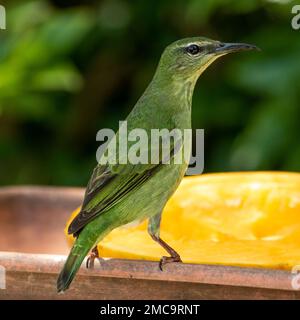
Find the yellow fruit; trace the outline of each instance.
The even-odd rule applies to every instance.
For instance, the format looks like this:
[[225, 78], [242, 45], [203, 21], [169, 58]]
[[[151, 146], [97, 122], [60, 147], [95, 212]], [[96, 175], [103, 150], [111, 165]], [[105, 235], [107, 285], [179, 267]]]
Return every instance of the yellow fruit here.
[[[296, 173], [274, 172], [242, 172], [234, 173], [208, 174], [184, 178], [177, 191], [168, 202], [163, 213], [161, 232], [161, 237], [176, 250], [180, 253], [182, 260], [187, 263], [199, 263], [265, 267], [287, 269], [300, 263], [300, 174]], [[140, 225], [119, 228], [110, 233], [98, 246], [101, 256], [106, 257], [134, 259], [159, 260], [161, 256], [166, 254], [164, 250], [150, 238], [147, 232], [147, 225], [145, 221]], [[79, 209], [72, 214], [68, 224], [77, 213]], [[70, 243], [74, 240], [72, 236], [68, 236]]]

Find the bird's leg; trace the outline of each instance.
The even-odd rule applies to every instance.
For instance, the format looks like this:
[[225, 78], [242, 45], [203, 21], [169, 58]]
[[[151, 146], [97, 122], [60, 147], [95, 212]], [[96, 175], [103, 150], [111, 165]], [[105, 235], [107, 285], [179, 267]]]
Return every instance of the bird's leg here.
[[99, 252], [97, 246], [95, 246], [90, 253], [88, 258], [86, 262], [86, 268], [90, 269], [94, 268], [94, 263], [95, 259], [98, 259], [100, 261], [101, 257], [100, 259]]
[[163, 247], [170, 255], [169, 257], [165, 256], [162, 257], [159, 263], [159, 267], [161, 271], [163, 270], [163, 266], [168, 263], [175, 262], [182, 262], [182, 261], [179, 254], [164, 241], [160, 238], [159, 231], [160, 231], [161, 213], [159, 213], [149, 219], [148, 227], [148, 231], [153, 240], [155, 241]]

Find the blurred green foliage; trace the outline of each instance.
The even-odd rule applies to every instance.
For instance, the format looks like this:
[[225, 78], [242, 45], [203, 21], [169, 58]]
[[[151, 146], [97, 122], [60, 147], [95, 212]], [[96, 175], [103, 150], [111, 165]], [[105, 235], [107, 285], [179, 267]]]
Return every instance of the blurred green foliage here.
[[225, 41], [240, 41], [254, 43], [264, 50], [259, 53], [247, 53], [229, 56], [216, 62], [201, 78], [196, 87], [193, 102], [193, 127], [205, 129], [205, 171], [266, 170], [300, 170], [299, 120], [300, 116], [300, 32], [291, 28], [291, 8], [296, 2], [291, 1], [243, 0], [137, 1], [114, 0], [96, 1], [23, 1], [11, 0], [2, 2], [7, 11], [7, 30], [0, 33], [0, 184], [26, 184], [85, 185], [96, 162], [95, 155], [98, 146], [95, 137], [98, 130], [104, 127], [117, 128], [119, 120], [124, 119], [151, 79], [161, 53], [165, 46], [178, 38], [200, 35]]

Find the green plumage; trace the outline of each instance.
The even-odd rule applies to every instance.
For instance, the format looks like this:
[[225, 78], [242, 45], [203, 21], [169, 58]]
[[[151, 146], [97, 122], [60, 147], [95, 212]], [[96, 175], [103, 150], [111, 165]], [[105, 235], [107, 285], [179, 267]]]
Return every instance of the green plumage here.
[[[74, 219], [69, 228], [69, 233], [75, 234], [77, 238], [63, 269], [58, 278], [57, 287], [58, 291], [63, 291], [68, 288], [85, 257], [93, 247], [110, 232], [118, 227], [134, 221], [149, 219], [149, 232], [153, 239], [161, 244], [172, 255], [164, 260], [175, 258], [171, 261], [180, 261], [179, 255], [159, 238], [159, 227], [161, 213], [167, 201], [176, 189], [183, 177], [187, 168], [188, 163], [175, 164], [173, 159], [176, 152], [176, 140], [171, 146], [170, 164], [157, 163], [153, 164], [116, 164], [98, 165], [95, 169], [87, 187], [83, 204], [80, 214]], [[188, 38], [176, 42], [167, 47], [164, 52], [152, 81], [127, 118], [128, 132], [136, 128], [141, 128], [146, 130], [149, 136], [151, 129], [191, 129], [191, 107], [193, 91], [198, 77], [216, 58], [229, 52], [254, 48], [253, 46], [237, 44], [229, 46], [222, 43], [204, 38]]]

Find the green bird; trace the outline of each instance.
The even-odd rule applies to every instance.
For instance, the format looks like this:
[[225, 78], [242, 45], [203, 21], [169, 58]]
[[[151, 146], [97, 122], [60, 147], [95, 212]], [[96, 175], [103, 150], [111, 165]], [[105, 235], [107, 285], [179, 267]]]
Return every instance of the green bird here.
[[[169, 262], [181, 262], [180, 255], [160, 238], [160, 224], [162, 211], [167, 201], [177, 188], [189, 166], [186, 160], [175, 164], [174, 157], [183, 150], [183, 143], [178, 139], [173, 139], [168, 152], [167, 157], [159, 155], [157, 163], [125, 163], [121, 161], [114, 163], [100, 161], [94, 170], [87, 187], [80, 213], [74, 219], [69, 226], [68, 233], [74, 235], [76, 239], [74, 244], [57, 281], [57, 288], [58, 292], [64, 291], [68, 288], [86, 256], [91, 252], [87, 262], [87, 267], [93, 267], [94, 259], [99, 257], [97, 245], [106, 235], [116, 228], [134, 222], [138, 222], [149, 218], [148, 231], [153, 240], [162, 246], [170, 256], [163, 256], [159, 265], [161, 269], [163, 265]], [[126, 119], [128, 132], [137, 128], [141, 128], [150, 134], [151, 129], [191, 129], [191, 107], [194, 88], [197, 80], [204, 70], [216, 59], [231, 52], [258, 49], [256, 46], [242, 43], [224, 43], [202, 37], [193, 37], [179, 40], [168, 46], [163, 53], [156, 71], [152, 80]], [[165, 151], [166, 147], [158, 146], [155, 153]], [[189, 154], [191, 141], [187, 141], [187, 150]], [[120, 136], [120, 129], [116, 136]], [[110, 147], [111, 141], [106, 147]]]

